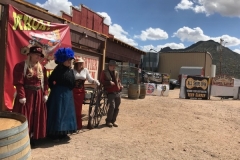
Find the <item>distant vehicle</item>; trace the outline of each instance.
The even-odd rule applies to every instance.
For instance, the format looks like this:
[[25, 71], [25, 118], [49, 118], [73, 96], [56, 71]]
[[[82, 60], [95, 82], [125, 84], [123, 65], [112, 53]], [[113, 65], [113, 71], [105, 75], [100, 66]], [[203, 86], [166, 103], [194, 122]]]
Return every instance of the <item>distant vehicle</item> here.
[[169, 82], [169, 89], [172, 90], [175, 88], [180, 86], [179, 81], [175, 79], [170, 79]]
[[178, 80], [174, 79], [169, 79], [169, 74], [165, 73], [161, 73], [149, 71], [145, 71], [141, 72], [143, 73], [143, 81], [146, 83], [164, 84], [169, 84], [169, 89], [172, 90], [176, 87], [180, 85], [179, 84]]
[[162, 82], [162, 75], [160, 73], [148, 71], [143, 71], [143, 78], [145, 83], [157, 83], [161, 84]]

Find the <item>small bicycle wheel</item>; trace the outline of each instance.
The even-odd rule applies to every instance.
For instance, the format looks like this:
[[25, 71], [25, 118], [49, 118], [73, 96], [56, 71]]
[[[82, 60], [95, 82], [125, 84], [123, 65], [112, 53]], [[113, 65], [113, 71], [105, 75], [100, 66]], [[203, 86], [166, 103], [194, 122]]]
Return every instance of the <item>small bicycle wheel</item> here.
[[107, 115], [108, 110], [109, 106], [108, 102], [107, 104], [106, 102], [104, 106], [103, 105], [103, 110], [104, 116]]
[[106, 92], [103, 92], [102, 97], [103, 101], [102, 99], [103, 103], [102, 109], [103, 111], [103, 115], [107, 115], [108, 110], [109, 106], [109, 104], [107, 98]]
[[109, 108], [109, 105], [106, 93], [105, 94], [104, 98], [105, 104], [104, 108], [105, 114], [106, 116]]

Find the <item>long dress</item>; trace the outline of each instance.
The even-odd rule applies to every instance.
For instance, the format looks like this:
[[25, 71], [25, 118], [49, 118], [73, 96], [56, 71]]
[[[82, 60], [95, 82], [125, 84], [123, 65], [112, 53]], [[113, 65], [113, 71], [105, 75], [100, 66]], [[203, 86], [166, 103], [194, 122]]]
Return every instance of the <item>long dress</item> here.
[[76, 118], [74, 106], [74, 102], [72, 90], [74, 87], [74, 81], [75, 81], [74, 77], [73, 70], [61, 64], [58, 64], [49, 77], [48, 82], [49, 80], [49, 86], [51, 90], [50, 93], [47, 103], [47, 109], [48, 113], [47, 122], [47, 132], [48, 136], [56, 138], [58, 138], [63, 135], [70, 134], [76, 132], [77, 128], [76, 122]]
[[87, 82], [93, 83], [95, 81], [91, 76], [87, 68], [83, 68], [79, 74], [76, 70], [74, 70], [75, 82], [75, 86], [73, 90], [74, 99], [75, 109], [77, 121], [77, 128], [79, 131], [82, 127], [82, 106], [84, 99], [85, 95], [85, 91], [84, 84], [87, 79], [89, 81]]
[[[16, 92], [17, 94], [14, 101], [13, 112], [17, 112], [22, 114], [25, 115], [28, 121], [29, 133], [31, 138], [35, 139], [44, 138], [46, 135], [46, 124], [47, 114], [46, 105], [44, 101], [43, 100], [43, 96], [48, 94], [48, 84], [46, 72], [46, 70], [42, 65], [43, 73], [44, 77], [43, 80], [39, 79], [36, 75], [36, 71], [34, 71], [34, 73], [32, 77], [28, 78], [26, 75], [28, 75], [30, 71], [26, 70], [26, 74], [24, 75], [24, 68], [26, 68], [26, 65], [24, 60], [23, 62], [17, 63], [14, 68], [13, 73], [13, 84], [16, 88]], [[26, 102], [27, 103], [23, 104], [18, 101], [23, 98], [26, 98]]]

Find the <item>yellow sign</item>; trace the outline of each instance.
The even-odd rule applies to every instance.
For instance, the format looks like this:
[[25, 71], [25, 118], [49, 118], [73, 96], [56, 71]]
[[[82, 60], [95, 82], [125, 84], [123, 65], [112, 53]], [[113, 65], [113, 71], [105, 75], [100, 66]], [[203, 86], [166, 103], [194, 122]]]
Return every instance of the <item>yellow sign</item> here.
[[195, 87], [198, 88], [203, 88], [201, 89], [206, 90], [208, 86], [208, 81], [206, 79], [200, 80], [195, 80], [192, 78], [188, 78], [186, 81], [186, 87], [189, 89], [191, 89]]

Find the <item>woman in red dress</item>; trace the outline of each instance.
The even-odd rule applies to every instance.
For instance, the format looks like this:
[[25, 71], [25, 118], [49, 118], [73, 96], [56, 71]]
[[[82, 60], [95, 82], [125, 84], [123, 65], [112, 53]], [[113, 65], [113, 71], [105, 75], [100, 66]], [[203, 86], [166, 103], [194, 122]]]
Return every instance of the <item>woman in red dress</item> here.
[[28, 122], [30, 141], [31, 145], [34, 145], [34, 140], [45, 137], [46, 135], [46, 106], [45, 102], [47, 101], [48, 97], [48, 83], [47, 79], [46, 70], [39, 62], [44, 56], [42, 52], [42, 48], [35, 46], [30, 48], [26, 61], [21, 62], [16, 64], [13, 71], [13, 84], [16, 88], [16, 95], [13, 108], [13, 112], [17, 112], [22, 114], [26, 116]]
[[85, 95], [85, 91], [84, 86], [85, 81], [88, 80], [89, 83], [91, 83], [95, 84], [100, 85], [99, 81], [92, 78], [87, 68], [84, 68], [84, 60], [81, 58], [76, 58], [74, 62], [74, 70], [75, 82], [75, 86], [73, 90], [74, 101], [76, 114], [77, 124], [77, 129], [80, 130], [81, 130], [82, 126], [82, 106]]

